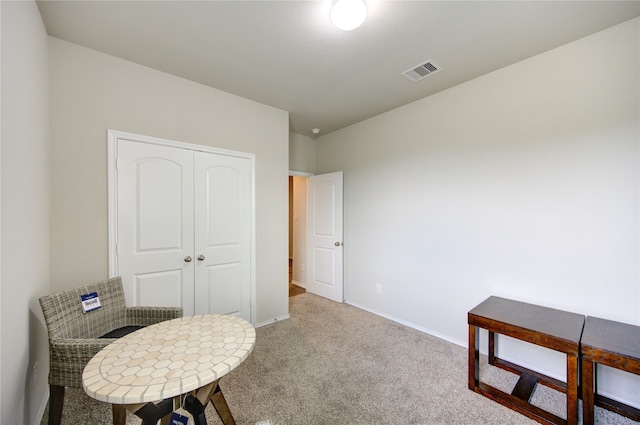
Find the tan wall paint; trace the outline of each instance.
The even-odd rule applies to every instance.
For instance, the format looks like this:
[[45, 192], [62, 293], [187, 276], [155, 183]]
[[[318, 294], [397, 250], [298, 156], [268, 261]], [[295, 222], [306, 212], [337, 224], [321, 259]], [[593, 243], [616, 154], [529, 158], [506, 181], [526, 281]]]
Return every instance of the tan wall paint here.
[[315, 173], [316, 169], [316, 141], [310, 137], [294, 133], [290, 133], [289, 148], [289, 170], [307, 173]]
[[51, 177], [52, 197], [51, 272], [52, 292], [106, 277], [108, 273], [107, 204], [107, 128], [184, 142], [255, 154], [256, 244], [256, 322], [263, 323], [288, 314], [287, 284], [288, 128], [288, 113], [283, 111], [54, 38], [50, 38], [51, 94]]
[[[1, 178], [2, 233], [1, 238], [1, 332], [1, 415], [0, 424], [34, 424], [44, 410], [47, 399], [48, 347], [47, 334], [38, 299], [49, 292], [49, 123], [48, 38], [35, 2], [1, 2], [2, 57]], [[37, 378], [34, 378], [34, 366], [38, 362]]]

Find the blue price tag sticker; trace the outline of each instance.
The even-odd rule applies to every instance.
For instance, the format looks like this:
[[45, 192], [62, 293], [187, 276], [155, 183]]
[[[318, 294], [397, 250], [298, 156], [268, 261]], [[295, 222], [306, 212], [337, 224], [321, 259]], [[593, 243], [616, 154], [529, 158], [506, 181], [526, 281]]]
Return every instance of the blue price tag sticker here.
[[101, 304], [97, 292], [93, 292], [89, 294], [81, 295], [81, 301], [83, 312], [86, 313], [90, 311], [95, 310], [101, 307]]
[[170, 425], [187, 425], [188, 423], [188, 417], [182, 415], [177, 412], [173, 412], [170, 419]]

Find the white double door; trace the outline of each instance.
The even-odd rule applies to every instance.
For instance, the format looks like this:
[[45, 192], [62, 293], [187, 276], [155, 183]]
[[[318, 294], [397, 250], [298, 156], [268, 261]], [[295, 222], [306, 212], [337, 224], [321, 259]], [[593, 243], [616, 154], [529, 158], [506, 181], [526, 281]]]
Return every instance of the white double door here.
[[182, 306], [185, 315], [213, 313], [238, 315], [251, 322], [251, 280], [252, 160], [248, 158], [130, 140], [115, 136], [116, 174], [115, 253], [115, 270], [122, 278], [129, 305]]

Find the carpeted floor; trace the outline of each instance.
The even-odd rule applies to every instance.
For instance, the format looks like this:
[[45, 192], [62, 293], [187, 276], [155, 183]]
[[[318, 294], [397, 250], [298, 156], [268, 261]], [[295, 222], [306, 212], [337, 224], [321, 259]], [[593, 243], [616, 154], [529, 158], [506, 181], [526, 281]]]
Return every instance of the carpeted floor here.
[[[467, 349], [458, 346], [345, 304], [339, 304], [307, 293], [290, 298], [290, 319], [257, 329], [257, 342], [253, 352], [243, 364], [221, 380], [221, 387], [238, 425], [252, 425], [261, 421], [271, 420], [274, 425], [333, 425], [478, 424], [536, 424], [529, 419], [467, 389]], [[87, 397], [82, 390], [68, 389], [63, 416], [63, 424], [111, 424], [110, 406]], [[533, 397], [533, 403], [564, 418], [565, 407], [564, 395], [539, 385]], [[518, 379], [514, 375], [484, 364], [481, 368], [481, 380], [509, 392]], [[629, 425], [639, 423], [597, 408], [596, 424]], [[206, 410], [208, 424], [222, 424], [210, 404]], [[139, 424], [142, 420], [128, 414], [127, 425]], [[41, 423], [46, 425], [47, 413]]]

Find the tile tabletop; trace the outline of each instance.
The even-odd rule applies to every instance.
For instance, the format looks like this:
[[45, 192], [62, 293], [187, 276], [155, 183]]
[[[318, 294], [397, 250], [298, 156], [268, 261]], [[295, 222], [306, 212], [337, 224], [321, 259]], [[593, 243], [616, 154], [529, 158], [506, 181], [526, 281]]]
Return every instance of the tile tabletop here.
[[255, 343], [255, 330], [251, 324], [242, 318], [226, 315], [199, 315], [179, 318], [149, 326], [116, 340], [103, 349], [91, 359], [85, 368], [82, 377], [84, 391], [92, 398], [114, 404], [132, 404], [153, 402], [187, 393], [215, 381], [241, 364], [251, 352]]

